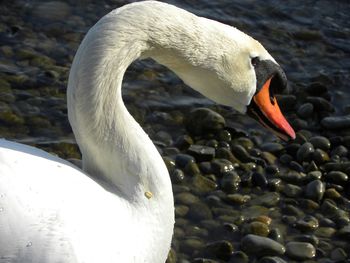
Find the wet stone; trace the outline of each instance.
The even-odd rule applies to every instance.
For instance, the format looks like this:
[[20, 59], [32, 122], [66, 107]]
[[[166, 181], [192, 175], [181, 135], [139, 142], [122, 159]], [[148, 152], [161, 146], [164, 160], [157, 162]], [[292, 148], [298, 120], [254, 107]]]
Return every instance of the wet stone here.
[[221, 130], [220, 132], [219, 130], [218, 139], [221, 141], [230, 142], [232, 138], [231, 135], [231, 133], [229, 131], [225, 130]]
[[253, 160], [247, 151], [243, 146], [239, 145], [233, 145], [232, 147], [232, 151], [233, 155], [241, 161], [244, 162], [249, 162]]
[[308, 173], [306, 177], [306, 180], [310, 182], [316, 180], [320, 180], [322, 176], [322, 173], [319, 171], [312, 171]]
[[274, 192], [267, 192], [262, 195], [257, 197], [252, 200], [251, 200], [250, 204], [255, 205], [259, 205], [269, 207], [273, 207], [277, 206], [280, 200], [280, 196], [278, 193]]
[[329, 130], [336, 129], [342, 129], [349, 128], [350, 126], [350, 115], [345, 115], [347, 116], [335, 116], [327, 117], [323, 118], [321, 122], [322, 126]]
[[282, 154], [279, 158], [280, 162], [284, 164], [289, 164], [293, 159], [293, 157], [291, 155], [287, 154]]
[[316, 149], [314, 153], [313, 154], [312, 158], [315, 162], [316, 164], [320, 165], [330, 160], [330, 159], [327, 152], [324, 151], [320, 149]]
[[271, 229], [268, 237], [277, 242], [282, 244], [284, 243], [284, 239], [282, 234], [280, 230], [278, 228], [275, 228]]
[[217, 184], [213, 181], [203, 176], [198, 174], [199, 175], [194, 176], [192, 180], [193, 190], [193, 191], [197, 193], [202, 194], [208, 193], [213, 191], [217, 188]]
[[304, 215], [303, 211], [297, 207], [293, 205], [289, 204], [288, 204], [284, 206], [283, 209], [284, 214], [294, 216], [300, 217]]
[[337, 236], [344, 239], [348, 241], [350, 241], [350, 224], [346, 226], [345, 226], [342, 228], [337, 232]]
[[200, 174], [200, 171], [198, 166], [197, 163], [191, 162], [189, 162], [185, 167], [184, 169], [183, 169], [186, 175], [193, 176]]
[[180, 149], [180, 150], [187, 149], [188, 149], [189, 146], [193, 144], [193, 139], [188, 135], [182, 135], [178, 137], [175, 142], [174, 145]]
[[248, 263], [249, 261], [249, 257], [242, 251], [235, 251], [232, 255], [229, 262], [232, 263]]
[[318, 202], [321, 201], [325, 192], [325, 186], [323, 182], [319, 180], [315, 180], [307, 184], [305, 192], [305, 196], [308, 198], [309, 198]]
[[211, 166], [214, 173], [215, 174], [218, 176], [223, 176], [224, 173], [229, 172], [233, 170], [234, 170], [234, 168], [233, 164], [229, 161], [225, 159], [215, 159], [211, 162]]
[[258, 262], [259, 263], [287, 263], [286, 261], [279, 257], [265, 257], [261, 258]]
[[175, 160], [176, 165], [180, 168], [184, 168], [189, 163], [194, 163], [195, 161], [194, 157], [190, 155], [186, 154], [177, 154]]
[[180, 183], [184, 180], [185, 176], [182, 170], [178, 169], [174, 169], [171, 173], [170, 171], [170, 175], [172, 182], [176, 183]]
[[305, 242], [288, 242], [286, 246], [286, 253], [288, 257], [298, 260], [305, 260], [313, 258], [316, 254], [316, 250], [314, 246], [312, 244]]
[[206, 133], [207, 132], [214, 132], [223, 129], [225, 125], [225, 120], [221, 115], [210, 109], [206, 108], [197, 108], [190, 112], [189, 116], [188, 117], [185, 122], [186, 127], [188, 131], [194, 135], [201, 135]]
[[241, 182], [241, 179], [239, 175], [234, 171], [229, 171], [231, 172], [224, 173], [223, 177], [221, 180], [221, 188], [227, 193], [234, 193], [238, 189]]
[[188, 213], [188, 217], [192, 219], [200, 221], [203, 220], [208, 220], [213, 218], [212, 212], [211, 211], [207, 204], [201, 202], [197, 202], [197, 203], [192, 204]]
[[267, 178], [262, 173], [254, 172], [252, 175], [252, 182], [253, 186], [266, 187], [268, 183]]
[[334, 107], [330, 102], [325, 99], [321, 97], [314, 97], [310, 96], [306, 98], [307, 101], [313, 104], [313, 105], [316, 110], [330, 112], [334, 112]]
[[297, 155], [297, 159], [299, 162], [308, 161], [310, 160], [314, 151], [314, 148], [312, 144], [308, 142], [306, 142], [301, 146], [297, 152], [296, 157]]
[[325, 177], [327, 181], [333, 182], [335, 183], [342, 184], [348, 181], [348, 175], [346, 173], [339, 171], [332, 171], [328, 173], [326, 173]]
[[328, 151], [330, 149], [331, 145], [330, 141], [326, 137], [320, 136], [315, 136], [311, 138], [310, 138], [309, 142], [315, 147], [313, 148], [318, 148], [324, 150], [324, 151]]
[[324, 238], [331, 238], [335, 233], [336, 231], [337, 230], [331, 227], [319, 227], [314, 233], [317, 237]]
[[300, 219], [296, 222], [295, 227], [302, 231], [313, 231], [318, 228], [319, 224], [318, 220], [315, 217], [308, 215]]
[[319, 243], [319, 239], [314, 235], [300, 235], [295, 237], [295, 241], [305, 242], [310, 243], [314, 246], [315, 246], [316, 248]]
[[267, 143], [265, 143], [260, 146], [261, 150], [264, 151], [270, 152], [273, 153], [278, 153], [284, 150], [284, 146], [279, 143], [269, 142]]
[[285, 247], [277, 242], [269, 238], [265, 237], [258, 236], [256, 235], [250, 234], [245, 236], [244, 236], [242, 240], [241, 241], [241, 246], [242, 250], [249, 254], [260, 256], [271, 255], [269, 256], [282, 255], [285, 253]]
[[336, 155], [340, 157], [344, 157], [348, 155], [348, 150], [345, 146], [341, 145], [340, 145], [337, 147], [333, 150], [332, 149], [331, 156], [332, 156]]
[[229, 194], [226, 199], [227, 201], [228, 202], [235, 205], [241, 205], [247, 203], [252, 198], [248, 195], [236, 194]]
[[342, 197], [340, 193], [335, 189], [334, 188], [330, 188], [325, 191], [325, 196], [326, 198], [335, 199], [340, 199]]
[[187, 214], [189, 210], [188, 206], [182, 205], [176, 205], [175, 208], [175, 215], [178, 217], [183, 217], [187, 215], [185, 214]]
[[331, 251], [331, 253], [330, 258], [335, 261], [337, 262], [342, 261], [347, 259], [348, 255], [344, 250], [345, 249], [339, 248], [335, 248], [335, 249]]
[[300, 117], [306, 119], [312, 116], [314, 109], [314, 108], [313, 104], [309, 103], [305, 103], [303, 104], [298, 108], [297, 113]]
[[283, 189], [282, 192], [288, 197], [299, 197], [303, 191], [302, 188], [296, 185], [290, 184], [286, 184]]
[[187, 205], [191, 205], [199, 202], [199, 198], [190, 193], [186, 192], [182, 192], [184, 193], [180, 193], [176, 195], [175, 196], [175, 202], [179, 204]]
[[253, 221], [243, 226], [242, 230], [243, 234], [252, 234], [260, 236], [267, 237], [270, 231], [268, 225], [265, 224], [261, 222]]
[[237, 158], [234, 156], [229, 148], [225, 148], [222, 147], [218, 148], [216, 152], [216, 156], [215, 157], [219, 159], [226, 159], [233, 163], [237, 163], [239, 162]]
[[295, 161], [291, 161], [289, 165], [290, 168], [298, 172], [304, 172], [304, 170], [303, 166], [298, 163]]
[[232, 255], [234, 250], [233, 246], [229, 241], [225, 240], [220, 240], [222, 241], [216, 241], [208, 244], [205, 248], [207, 253], [210, 255], [214, 256], [219, 259], [224, 260], [228, 260], [231, 256]]
[[213, 159], [215, 155], [215, 148], [209, 147], [210, 146], [196, 145], [192, 145], [188, 148], [187, 152], [194, 157], [197, 161], [198, 162], [209, 161]]
[[180, 244], [181, 250], [183, 250], [183, 251], [191, 254], [194, 250], [199, 250], [204, 247], [204, 245], [203, 241], [200, 240], [195, 238], [190, 238], [183, 240]]

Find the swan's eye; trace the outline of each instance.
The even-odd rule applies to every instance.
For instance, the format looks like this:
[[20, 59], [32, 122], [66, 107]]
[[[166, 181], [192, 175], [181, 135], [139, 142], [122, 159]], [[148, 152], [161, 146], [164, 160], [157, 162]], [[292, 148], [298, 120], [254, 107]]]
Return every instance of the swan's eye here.
[[257, 66], [260, 61], [259, 57], [254, 57], [251, 59], [251, 63], [255, 68]]

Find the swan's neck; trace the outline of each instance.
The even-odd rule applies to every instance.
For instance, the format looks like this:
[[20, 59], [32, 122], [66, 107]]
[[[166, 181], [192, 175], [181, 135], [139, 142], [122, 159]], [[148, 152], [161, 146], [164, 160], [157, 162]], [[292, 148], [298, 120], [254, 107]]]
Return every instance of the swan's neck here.
[[[123, 103], [121, 89], [123, 76], [128, 66], [135, 60], [141, 57], [151, 57], [173, 70], [183, 79], [191, 78], [202, 73], [197, 71], [201, 66], [196, 64], [196, 60], [200, 55], [200, 46], [188, 47], [189, 43], [196, 44], [203, 43], [197, 38], [195, 42], [192, 38], [206, 35], [195, 31], [189, 32], [188, 23], [193, 22], [190, 28], [196, 28], [196, 17], [189, 13], [171, 6], [164, 9], [165, 4], [154, 2], [154, 6], [145, 6], [136, 4], [112, 12], [103, 18], [90, 30], [80, 46], [73, 63], [69, 79], [68, 90], [68, 112], [71, 125], [82, 153], [83, 161], [83, 169], [93, 176], [101, 178], [116, 187], [122, 196], [126, 196], [128, 200], [142, 200], [149, 194], [156, 198], [167, 194], [167, 200], [172, 199], [171, 185], [167, 170], [158, 152], [149, 138], [128, 112]], [[184, 54], [189, 50], [198, 50], [196, 54]], [[177, 17], [172, 15], [172, 11], [182, 18], [176, 21]], [[171, 12], [167, 16], [164, 12]]]

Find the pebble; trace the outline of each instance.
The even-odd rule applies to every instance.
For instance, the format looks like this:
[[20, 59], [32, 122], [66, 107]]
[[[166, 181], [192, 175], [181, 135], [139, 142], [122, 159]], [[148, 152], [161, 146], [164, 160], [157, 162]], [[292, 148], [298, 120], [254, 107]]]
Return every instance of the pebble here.
[[305, 192], [305, 195], [306, 197], [318, 202], [321, 201], [325, 192], [325, 187], [324, 183], [320, 180], [314, 180], [307, 184]]
[[302, 231], [303, 232], [313, 231], [317, 229], [319, 227], [319, 223], [317, 218], [316, 218], [312, 216], [308, 215], [300, 219], [295, 223], [295, 227]]
[[197, 174], [197, 175], [193, 177], [192, 182], [193, 190], [195, 193], [204, 194], [210, 193], [216, 189], [218, 185], [214, 181], [207, 178], [199, 174]]
[[282, 144], [278, 143], [271, 142], [267, 142], [267, 143], [262, 144], [260, 147], [262, 151], [266, 151], [274, 154], [279, 153], [284, 150], [284, 146]]
[[281, 231], [277, 228], [272, 228], [274, 229], [271, 229], [268, 237], [281, 244], [285, 243], [284, 242], [284, 239]]
[[331, 238], [335, 233], [336, 231], [337, 230], [331, 227], [319, 227], [314, 233], [317, 237], [324, 238]]
[[193, 163], [195, 162], [195, 158], [192, 156], [187, 154], [183, 154], [181, 153], [176, 155], [175, 160], [176, 166], [178, 166], [180, 168], [185, 168], [188, 163]]
[[330, 149], [331, 145], [330, 141], [326, 137], [320, 136], [313, 136], [315, 137], [311, 137], [309, 141], [314, 147], [314, 148], [318, 148], [324, 150], [324, 151], [328, 151]]
[[182, 192], [184, 193], [180, 193], [176, 195], [175, 194], [175, 199], [176, 203], [186, 205], [191, 205], [197, 203], [199, 203], [199, 198], [192, 194], [187, 192]]
[[298, 260], [304, 260], [311, 259], [316, 256], [316, 251], [315, 247], [311, 244], [306, 242], [290, 242], [286, 244], [286, 254], [291, 258]]
[[187, 215], [189, 219], [190, 218], [197, 221], [206, 220], [210, 220], [214, 217], [213, 216], [211, 209], [205, 203], [201, 202], [197, 202], [191, 205], [188, 213]]
[[212, 256], [214, 256], [219, 259], [228, 261], [233, 253], [234, 249], [233, 245], [229, 241], [225, 240], [221, 240], [219, 241], [212, 242], [208, 244], [207, 244], [205, 248], [207, 253]]
[[250, 203], [252, 205], [259, 205], [267, 207], [273, 207], [277, 206], [280, 200], [280, 196], [278, 193], [274, 192], [268, 192], [261, 195], [256, 198], [252, 199]]
[[264, 223], [256, 221], [253, 221], [243, 226], [242, 231], [243, 234], [252, 234], [264, 237], [267, 237], [269, 234], [270, 230], [268, 226]]
[[189, 113], [189, 115], [185, 121], [185, 124], [187, 129], [191, 134], [196, 135], [200, 135], [204, 134], [208, 132], [214, 132], [220, 130], [222, 130], [225, 126], [225, 119], [218, 113], [210, 109], [206, 108], [196, 108]]
[[234, 171], [230, 171], [226, 173], [225, 172], [221, 180], [221, 188], [227, 193], [232, 193], [236, 192], [241, 182], [241, 179], [239, 175]]
[[285, 252], [285, 247], [279, 243], [269, 238], [251, 234], [247, 234], [249, 235], [244, 236], [241, 241], [241, 246], [242, 250], [249, 254], [252, 254], [258, 256], [272, 256], [283, 255]]
[[221, 177], [226, 173], [231, 171], [234, 170], [234, 166], [233, 165], [229, 160], [223, 159], [215, 159], [211, 162], [211, 166], [214, 174]]
[[286, 184], [283, 189], [282, 191], [287, 197], [291, 197], [295, 198], [301, 196], [302, 192], [303, 192], [302, 188], [296, 185], [290, 184]]
[[233, 145], [231, 149], [234, 156], [238, 159], [243, 162], [248, 162], [252, 161], [252, 159], [250, 155], [244, 147], [240, 145]]
[[242, 205], [250, 201], [251, 197], [249, 195], [235, 194], [228, 194], [226, 199], [227, 201], [228, 202], [235, 205]]
[[297, 113], [300, 117], [306, 119], [312, 116], [314, 111], [314, 107], [313, 104], [308, 102], [303, 104], [298, 108]]
[[324, 128], [331, 130], [338, 129], [342, 129], [349, 128], [350, 126], [350, 115], [345, 115], [347, 116], [336, 116], [326, 117], [322, 119], [321, 123]]
[[195, 145], [193, 144], [188, 148], [187, 153], [191, 155], [195, 158], [197, 162], [210, 161], [215, 157], [215, 148], [207, 146], [199, 145]]
[[325, 176], [326, 180], [332, 182], [340, 184], [343, 184], [347, 182], [348, 180], [348, 175], [346, 173], [339, 171], [332, 171], [330, 172], [325, 174]]
[[266, 187], [268, 185], [268, 181], [265, 175], [261, 173], [255, 172], [252, 175], [252, 181], [251, 181], [253, 185], [253, 186]]
[[299, 148], [296, 155], [297, 159], [299, 162], [308, 161], [310, 160], [314, 151], [314, 147], [311, 143], [307, 142], [306, 142]]
[[258, 262], [259, 263], [287, 263], [286, 261], [279, 257], [265, 257], [261, 258]]
[[232, 255], [229, 262], [232, 263], [247, 263], [249, 262], [249, 258], [247, 254], [242, 251], [235, 251]]
[[338, 247], [331, 251], [331, 253], [330, 258], [335, 261], [337, 262], [346, 260], [348, 258], [348, 254], [344, 251], [344, 249]]

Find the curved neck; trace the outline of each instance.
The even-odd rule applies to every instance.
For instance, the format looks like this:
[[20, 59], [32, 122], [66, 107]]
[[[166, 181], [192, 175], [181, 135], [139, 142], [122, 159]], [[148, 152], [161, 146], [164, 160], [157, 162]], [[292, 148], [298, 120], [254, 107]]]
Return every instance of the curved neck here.
[[[163, 28], [155, 27], [160, 21], [146, 19], [143, 8], [135, 8], [135, 3], [133, 10], [129, 11], [130, 5], [126, 8], [117, 9], [104, 17], [89, 31], [78, 50], [72, 65], [68, 86], [68, 111], [69, 119], [81, 151], [83, 160], [83, 169], [93, 177], [102, 179], [115, 187], [119, 195], [129, 201], [137, 203], [144, 200], [147, 193], [151, 193], [154, 198], [161, 198], [172, 201], [171, 183], [164, 163], [156, 148], [147, 135], [129, 113], [123, 103], [121, 90], [123, 77], [128, 66], [135, 60], [141, 57], [152, 57], [162, 63], [175, 70], [178, 64], [184, 64], [179, 53], [188, 49], [183, 46], [174, 49], [174, 42], [183, 42], [178, 39], [179, 35], [190, 35], [186, 32], [182, 32], [186, 27], [179, 31], [182, 25], [177, 25], [177, 30], [173, 32], [164, 32]], [[160, 11], [158, 17], [164, 19], [164, 14]], [[187, 16], [192, 17], [190, 13], [183, 11]], [[159, 6], [164, 8], [164, 3]], [[133, 20], [133, 25], [128, 22]], [[162, 24], [170, 22], [166, 20]]]

